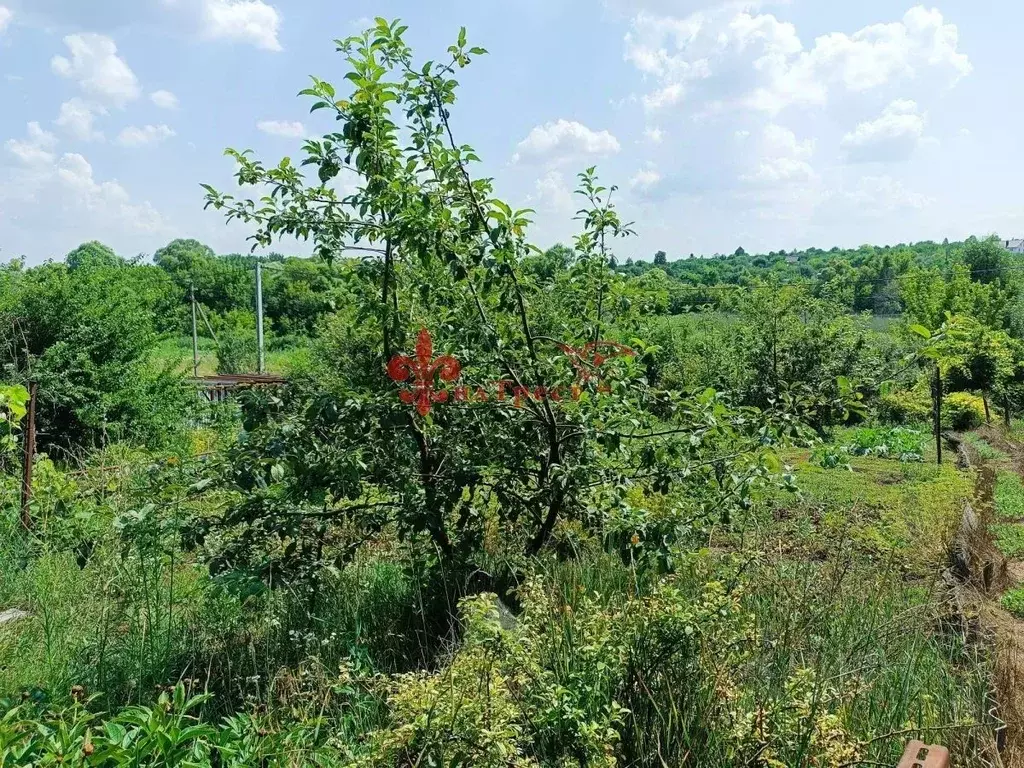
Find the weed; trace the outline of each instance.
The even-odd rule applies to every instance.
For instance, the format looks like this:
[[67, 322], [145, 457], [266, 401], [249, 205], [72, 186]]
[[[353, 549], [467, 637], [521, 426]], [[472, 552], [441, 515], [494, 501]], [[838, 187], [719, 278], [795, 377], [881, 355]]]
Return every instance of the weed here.
[[966, 441], [976, 450], [978, 454], [983, 460], [992, 461], [1005, 461], [1009, 458], [1007, 454], [1000, 450], [993, 447], [986, 441], [977, 434], [973, 432], [967, 432], [963, 436]]
[[925, 438], [924, 434], [916, 430], [902, 427], [882, 428], [865, 428], [854, 430], [851, 443], [845, 447], [852, 455], [867, 456], [874, 456], [882, 458], [895, 458], [902, 462], [923, 461]]
[[1018, 473], [1000, 469], [997, 474], [994, 496], [997, 515], [1000, 519], [1009, 520], [1019, 520], [1024, 519], [1024, 486]]
[[1006, 592], [1001, 599], [1001, 603], [1003, 607], [1018, 618], [1024, 619], [1024, 587], [1019, 587]]
[[996, 543], [999, 549], [1006, 556], [1010, 558], [1019, 558], [1024, 556], [1024, 526], [1013, 524], [1000, 524], [992, 526], [992, 530], [996, 537]]

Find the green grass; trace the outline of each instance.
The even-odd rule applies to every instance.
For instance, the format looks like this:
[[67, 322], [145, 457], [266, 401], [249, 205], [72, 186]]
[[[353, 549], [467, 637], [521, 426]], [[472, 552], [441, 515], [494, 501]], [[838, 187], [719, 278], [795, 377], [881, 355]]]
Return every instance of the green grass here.
[[963, 434], [963, 438], [975, 449], [980, 457], [984, 460], [1001, 462], [1009, 460], [1008, 455], [1002, 451], [992, 446], [976, 433], [968, 432]]
[[1014, 559], [1024, 556], [1024, 526], [1013, 524], [999, 524], [992, 526], [992, 530], [996, 537], [996, 545], [1005, 556]]
[[[775, 495], [772, 504], [777, 520], [764, 523], [769, 534], [786, 548], [799, 548], [814, 553], [836, 541], [842, 541], [871, 557], [896, 555], [905, 559], [909, 568], [919, 573], [927, 573], [945, 560], [947, 544], [959, 522], [964, 502], [974, 494], [971, 476], [956, 469], [952, 462], [945, 462], [941, 467], [927, 461], [907, 463], [869, 456], [849, 456], [850, 471], [844, 468], [827, 469], [810, 463], [810, 451], [786, 451], [784, 460], [795, 467], [801, 495], [797, 500], [786, 494]], [[846, 441], [845, 435], [839, 434], [836, 441]]]
[[[44, 461], [38, 472], [41, 538], [30, 538], [17, 529], [17, 481], [8, 478], [0, 524], [0, 607], [23, 607], [34, 616], [0, 631], [0, 700], [31, 690], [61, 706], [75, 684], [102, 695], [96, 706], [113, 713], [126, 704], [152, 704], [156, 687], [194, 678], [216, 696], [195, 710], [209, 724], [242, 710], [266, 712], [259, 729], [325, 752], [321, 764], [343, 763], [346, 750], [390, 743], [413, 727], [435, 748], [453, 733], [490, 733], [491, 722], [516, 725], [506, 736], [547, 766], [591, 748], [581, 734], [617, 734], [607, 740], [622, 765], [644, 765], [655, 754], [670, 763], [722, 767], [771, 759], [781, 765], [842, 764], [855, 759], [894, 765], [906, 739], [918, 734], [951, 747], [971, 765], [986, 727], [990, 670], [972, 647], [935, 630], [941, 599], [930, 587], [973, 481], [953, 467], [852, 455], [849, 470], [810, 465], [810, 451], [791, 451], [784, 458], [796, 466], [801, 495], [780, 494], [755, 507], [743, 528], [678, 553], [675, 574], [641, 573], [595, 546], [568, 563], [542, 557], [528, 565], [529, 589], [518, 595], [528, 610], [518, 629], [496, 641], [488, 629], [477, 646], [448, 642], [440, 655], [423, 634], [429, 618], [424, 596], [431, 583], [400, 543], [388, 540], [320, 584], [314, 595], [287, 589], [245, 597], [226, 592], [173, 531], [173, 505], [142, 522], [141, 531], [172, 531], [147, 545], [112, 524], [158, 492], [166, 500], [189, 484], [142, 452], [94, 456], [98, 465], [128, 464], [116, 477], [95, 468], [74, 476]], [[97, 545], [84, 568], [76, 561], [75, 546], [86, 533]], [[212, 490], [188, 504], [214, 510], [225, 499]], [[764, 746], [753, 729], [760, 720], [773, 737]], [[968, 722], [984, 726], [943, 730], [943, 725]], [[629, 710], [609, 720], [616, 704]], [[456, 688], [463, 704], [449, 707]], [[527, 725], [545, 722], [541, 736]]]
[[1024, 520], [1024, 486], [1019, 475], [1015, 472], [998, 469], [994, 494], [996, 512], [998, 517], [1005, 520]]
[[1024, 619], [1024, 587], [1017, 587], [1005, 593], [1001, 599], [1001, 606], [1018, 618]]
[[[152, 356], [153, 364], [159, 366], [170, 365], [178, 372], [192, 375], [193, 369], [192, 338], [183, 336], [164, 339], [155, 349]], [[268, 350], [265, 355], [267, 373], [286, 374], [308, 351], [303, 345], [288, 348]], [[217, 355], [216, 346], [212, 340], [205, 338], [199, 338], [199, 376], [209, 376], [217, 374]]]

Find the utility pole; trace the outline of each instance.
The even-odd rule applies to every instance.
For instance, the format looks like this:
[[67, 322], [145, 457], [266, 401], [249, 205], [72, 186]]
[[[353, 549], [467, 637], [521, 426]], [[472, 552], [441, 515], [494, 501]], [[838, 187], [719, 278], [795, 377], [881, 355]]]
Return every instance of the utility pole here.
[[32, 519], [30, 509], [32, 494], [32, 472], [34, 459], [36, 438], [36, 426], [35, 422], [37, 391], [38, 385], [35, 381], [29, 384], [29, 403], [24, 444], [23, 473], [21, 495], [21, 522], [26, 531], [32, 528]]
[[190, 285], [191, 314], [192, 328], [193, 354], [193, 374], [194, 378], [198, 378], [199, 362], [197, 324], [197, 313], [196, 302], [194, 292], [194, 285]]
[[258, 260], [256, 263], [256, 301], [257, 323], [258, 366], [258, 373], [263, 374], [265, 370], [264, 343], [263, 320], [262, 274], [261, 264]]

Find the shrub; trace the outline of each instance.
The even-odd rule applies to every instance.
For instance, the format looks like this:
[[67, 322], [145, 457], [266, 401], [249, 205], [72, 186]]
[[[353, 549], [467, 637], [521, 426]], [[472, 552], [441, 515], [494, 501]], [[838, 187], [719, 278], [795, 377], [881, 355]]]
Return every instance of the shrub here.
[[894, 391], [879, 397], [878, 416], [883, 422], [900, 425], [912, 424], [926, 422], [931, 418], [931, 404], [929, 394], [920, 388], [915, 389]]
[[943, 421], [957, 431], [967, 431], [979, 427], [985, 420], [984, 404], [982, 398], [965, 392], [956, 392], [945, 397], [943, 403]]

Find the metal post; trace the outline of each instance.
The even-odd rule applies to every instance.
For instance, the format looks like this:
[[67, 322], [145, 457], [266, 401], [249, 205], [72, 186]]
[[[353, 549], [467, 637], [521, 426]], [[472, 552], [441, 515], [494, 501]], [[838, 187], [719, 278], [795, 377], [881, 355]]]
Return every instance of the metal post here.
[[190, 285], [191, 314], [192, 326], [193, 356], [193, 374], [194, 378], [198, 378], [199, 362], [197, 324], [197, 314], [196, 303], [194, 293], [194, 286]]
[[256, 263], [256, 300], [257, 322], [258, 365], [258, 373], [263, 374], [265, 370], [264, 345], [263, 320], [262, 281], [261, 263], [258, 260]]
[[29, 384], [29, 403], [24, 443], [23, 472], [21, 498], [21, 520], [23, 527], [27, 530], [32, 529], [32, 519], [30, 511], [30, 506], [32, 495], [32, 472], [34, 459], [36, 438], [35, 420], [37, 392], [38, 385], [35, 381]]

